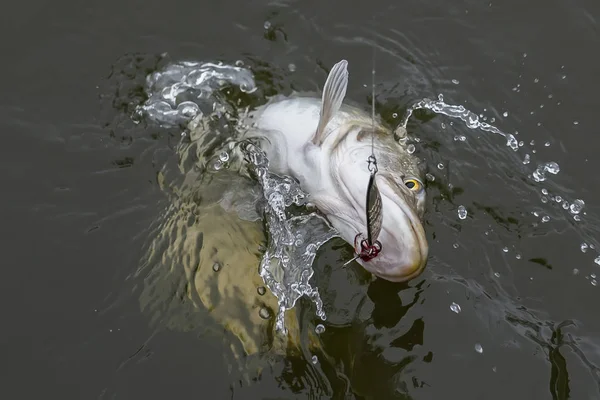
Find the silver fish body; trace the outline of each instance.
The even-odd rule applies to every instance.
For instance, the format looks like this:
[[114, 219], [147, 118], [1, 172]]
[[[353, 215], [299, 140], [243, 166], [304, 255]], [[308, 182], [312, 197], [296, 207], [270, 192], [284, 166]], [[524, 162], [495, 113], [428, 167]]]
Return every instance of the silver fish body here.
[[346, 61], [342, 61], [334, 66], [326, 82], [322, 99], [297, 95], [288, 97], [278, 96], [249, 115], [253, 127], [245, 136], [260, 139], [262, 148], [267, 154], [272, 172], [290, 175], [298, 179], [303, 190], [309, 194], [310, 200], [327, 218], [343, 239], [355, 247], [356, 252], [360, 254], [360, 246], [355, 240], [362, 235], [366, 240], [368, 233], [367, 210], [367, 191], [370, 175], [367, 161], [373, 150], [377, 160], [378, 171], [374, 178], [379, 200], [375, 199], [368, 206], [381, 209], [371, 214], [376, 220], [378, 211], [382, 215], [380, 227], [371, 221], [371, 233], [376, 235], [383, 248], [378, 256], [367, 261], [360, 259], [356, 261], [379, 278], [397, 282], [409, 280], [420, 274], [426, 265], [428, 246], [422, 223], [425, 200], [425, 190], [417, 159], [395, 140], [391, 131], [379, 122], [374, 123], [367, 113], [356, 107], [343, 103], [347, 81]]

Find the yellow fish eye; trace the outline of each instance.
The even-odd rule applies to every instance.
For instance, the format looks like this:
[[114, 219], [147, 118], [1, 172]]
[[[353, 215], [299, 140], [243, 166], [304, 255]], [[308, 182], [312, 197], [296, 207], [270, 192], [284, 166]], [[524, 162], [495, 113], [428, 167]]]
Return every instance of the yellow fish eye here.
[[404, 182], [406, 186], [406, 187], [412, 191], [418, 191], [421, 189], [422, 185], [418, 180], [414, 179], [408, 179]]

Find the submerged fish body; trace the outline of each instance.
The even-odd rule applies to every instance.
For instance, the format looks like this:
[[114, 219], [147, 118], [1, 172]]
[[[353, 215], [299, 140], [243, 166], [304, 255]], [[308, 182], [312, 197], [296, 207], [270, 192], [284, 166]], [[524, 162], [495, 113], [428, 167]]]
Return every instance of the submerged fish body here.
[[428, 246], [422, 224], [425, 200], [425, 191], [417, 159], [395, 140], [392, 132], [359, 108], [343, 103], [347, 82], [347, 63], [343, 60], [333, 67], [325, 85], [322, 99], [297, 95], [289, 97], [276, 97], [250, 115], [253, 127], [245, 136], [260, 139], [261, 146], [268, 156], [272, 172], [289, 175], [298, 179], [303, 190], [309, 194], [310, 200], [327, 218], [343, 239], [355, 247], [356, 253], [360, 254], [360, 237], [366, 238], [368, 229], [366, 212], [367, 188], [370, 176], [367, 161], [373, 150], [377, 160], [378, 172], [375, 176], [377, 188], [381, 194], [383, 220], [378, 239], [383, 249], [376, 257], [367, 261], [359, 258], [358, 262], [366, 269], [381, 278], [396, 282], [405, 281], [419, 275], [425, 267], [428, 254]]

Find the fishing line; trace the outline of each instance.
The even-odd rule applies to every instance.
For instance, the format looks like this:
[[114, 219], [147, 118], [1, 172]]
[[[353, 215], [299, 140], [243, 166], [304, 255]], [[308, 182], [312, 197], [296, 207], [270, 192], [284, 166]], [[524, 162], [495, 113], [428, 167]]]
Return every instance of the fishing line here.
[[381, 196], [377, 187], [375, 178], [378, 171], [377, 162], [374, 151], [375, 120], [375, 48], [373, 45], [372, 50], [372, 107], [371, 111], [372, 115], [371, 138], [371, 155], [367, 158], [368, 168], [370, 174], [366, 194], [366, 216], [367, 238], [360, 240], [362, 233], [358, 233], [355, 238], [355, 249], [358, 254], [351, 260], [345, 263], [344, 266], [357, 259], [360, 258], [364, 261], [368, 261], [376, 257], [382, 249], [382, 245], [377, 239], [381, 230], [382, 224], [382, 203]]

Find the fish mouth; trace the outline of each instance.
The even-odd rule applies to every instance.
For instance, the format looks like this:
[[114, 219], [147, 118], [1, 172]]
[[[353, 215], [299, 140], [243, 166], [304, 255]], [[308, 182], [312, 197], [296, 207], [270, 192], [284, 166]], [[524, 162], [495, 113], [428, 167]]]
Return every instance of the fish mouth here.
[[385, 223], [380, 236], [382, 246], [381, 253], [371, 260], [365, 261], [359, 258], [359, 263], [366, 269], [378, 277], [393, 282], [403, 282], [408, 281], [420, 275], [424, 270], [427, 264], [429, 247], [423, 225], [417, 214], [404, 199], [391, 190], [381, 186], [382, 200], [388, 203], [387, 210], [396, 209], [393, 217]]

